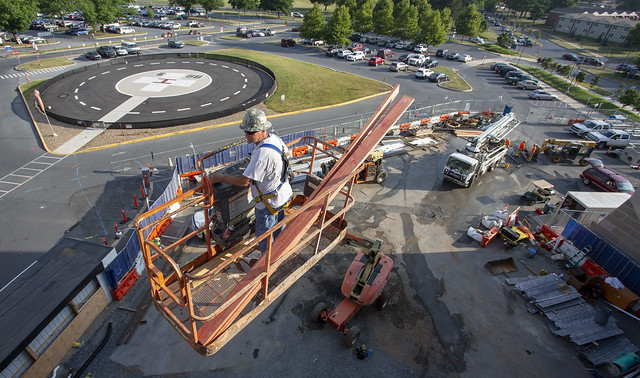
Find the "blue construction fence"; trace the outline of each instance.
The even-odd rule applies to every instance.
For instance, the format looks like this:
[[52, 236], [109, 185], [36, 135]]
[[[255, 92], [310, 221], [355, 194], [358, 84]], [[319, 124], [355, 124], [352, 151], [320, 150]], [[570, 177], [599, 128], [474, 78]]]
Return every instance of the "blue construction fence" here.
[[[255, 146], [254, 144], [241, 143], [243, 144], [233, 144], [223, 148], [219, 151], [203, 161], [203, 168], [205, 169], [219, 165], [225, 165], [249, 157]], [[175, 165], [179, 174], [197, 171], [197, 161], [204, 155], [208, 153], [197, 153], [194, 155], [180, 156], [175, 158]], [[285, 143], [285, 144], [302, 137], [316, 135], [316, 130], [311, 130], [280, 137]], [[297, 147], [305, 144], [304, 142], [300, 142], [291, 147]]]
[[630, 290], [640, 296], [640, 266], [614, 247], [574, 219], [570, 219], [562, 234], [566, 239], [572, 241], [577, 248], [582, 249], [586, 247], [590, 247], [591, 251], [587, 253], [587, 256], [605, 270], [608, 274], [617, 278]]
[[[109, 283], [112, 289], [116, 290], [122, 278], [134, 268], [136, 261], [141, 255], [141, 247], [136, 233], [134, 231], [131, 235], [124, 248], [118, 252], [117, 257], [106, 267], [105, 272]], [[150, 210], [163, 204], [171, 200], [176, 197], [178, 189], [180, 185], [180, 178], [178, 172], [174, 169], [172, 178], [163, 192], [154, 202], [150, 207]], [[164, 209], [151, 216], [141, 221], [140, 225], [144, 227], [157, 220], [161, 219], [167, 213], [168, 209]], [[153, 230], [149, 229], [144, 231], [145, 237]]]

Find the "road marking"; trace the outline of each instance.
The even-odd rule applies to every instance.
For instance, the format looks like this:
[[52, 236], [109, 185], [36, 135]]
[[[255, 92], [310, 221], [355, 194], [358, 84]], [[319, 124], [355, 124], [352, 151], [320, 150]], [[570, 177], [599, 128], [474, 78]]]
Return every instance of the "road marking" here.
[[190, 107], [188, 108], [180, 108], [176, 110], [178, 111], [186, 111], [191, 109]]
[[225, 100], [229, 99], [229, 97], [227, 97], [220, 99], [221, 103], [223, 101], [227, 101]]
[[[14, 187], [6, 189], [0, 189], [0, 198], [3, 197], [32, 179], [53, 166], [58, 162], [65, 158], [65, 156], [57, 156], [46, 153], [29, 162], [17, 169], [1, 178], [0, 177], [0, 182]], [[11, 181], [11, 178], [21, 178], [20, 182]], [[40, 159], [50, 159], [54, 162], [44, 162]], [[44, 165], [44, 167], [34, 168], [33, 165], [38, 165], [36, 164]], [[33, 171], [33, 174], [25, 174], [24, 170]], [[19, 175], [17, 172], [23, 173]]]
[[212, 104], [213, 103], [208, 102], [210, 103], [206, 103], [199, 106], [203, 107], [208, 106]]

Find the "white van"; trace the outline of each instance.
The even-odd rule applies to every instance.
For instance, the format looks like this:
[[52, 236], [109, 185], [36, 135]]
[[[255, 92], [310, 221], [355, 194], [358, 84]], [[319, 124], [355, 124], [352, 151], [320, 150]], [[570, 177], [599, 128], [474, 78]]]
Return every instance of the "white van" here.
[[133, 28], [126, 26], [121, 26], [116, 29], [118, 34], [130, 34], [135, 33], [135, 30]]
[[123, 41], [121, 44], [121, 46], [127, 50], [128, 54], [135, 54], [139, 53], [141, 49], [140, 48], [135, 42], [127, 41]]

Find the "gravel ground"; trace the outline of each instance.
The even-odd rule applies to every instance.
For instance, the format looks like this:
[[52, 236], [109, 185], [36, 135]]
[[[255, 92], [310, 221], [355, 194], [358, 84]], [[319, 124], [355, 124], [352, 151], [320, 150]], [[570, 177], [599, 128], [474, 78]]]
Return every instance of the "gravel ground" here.
[[[203, 122], [178, 126], [159, 128], [133, 129], [108, 129], [78, 150], [78, 152], [82, 152], [115, 144], [131, 142], [144, 138], [157, 137], [174, 134], [188, 132], [192, 130], [240, 122], [245, 112], [241, 112], [230, 116]], [[49, 118], [49, 123], [42, 112], [31, 101], [26, 101], [41, 140], [46, 150], [52, 152], [87, 128], [65, 124], [54, 119]], [[255, 107], [262, 110], [268, 115], [272, 115], [277, 113], [268, 109], [262, 103]]]

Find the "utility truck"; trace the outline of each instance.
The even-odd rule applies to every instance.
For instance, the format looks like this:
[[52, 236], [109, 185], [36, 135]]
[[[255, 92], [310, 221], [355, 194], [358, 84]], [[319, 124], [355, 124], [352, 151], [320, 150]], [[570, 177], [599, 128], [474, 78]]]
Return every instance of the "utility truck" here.
[[508, 113], [493, 123], [481, 134], [470, 141], [466, 146], [464, 150], [453, 153], [448, 158], [443, 171], [444, 179], [465, 187], [471, 186], [477, 177], [491, 170], [496, 167], [508, 152], [508, 147], [506, 144], [506, 136], [520, 124], [513, 113]]

